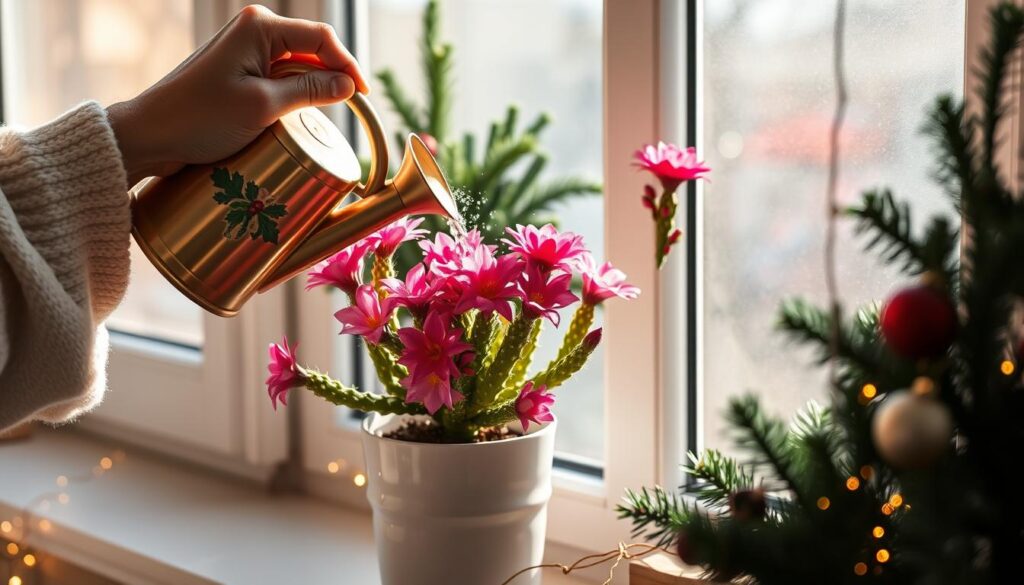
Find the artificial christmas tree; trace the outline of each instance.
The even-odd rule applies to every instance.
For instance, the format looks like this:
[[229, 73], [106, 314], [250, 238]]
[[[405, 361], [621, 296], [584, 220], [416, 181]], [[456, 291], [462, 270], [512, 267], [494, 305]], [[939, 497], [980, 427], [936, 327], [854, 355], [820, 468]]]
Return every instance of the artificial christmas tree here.
[[[1015, 460], [1024, 443], [1024, 384], [1019, 373], [1020, 339], [1013, 314], [1024, 291], [1024, 202], [996, 163], [997, 134], [1009, 106], [1009, 74], [1024, 31], [1024, 10], [1006, 2], [990, 10], [991, 41], [982, 53], [977, 114], [968, 113], [962, 102], [946, 95], [937, 100], [926, 127], [938, 145], [938, 175], [966, 229], [962, 244], [954, 220], [936, 216], [920, 234], [911, 230], [910, 209], [885, 192], [869, 193], [850, 214], [885, 262], [900, 265], [910, 285], [889, 299], [883, 312], [877, 305], [863, 307], [848, 320], [833, 320], [838, 311], [818, 309], [799, 299], [782, 305], [780, 327], [796, 339], [820, 347], [822, 363], [833, 360], [832, 404], [827, 410], [809, 405], [790, 426], [767, 415], [753, 395], [733, 400], [727, 413], [739, 446], [748, 456], [739, 461], [712, 450], [693, 457], [689, 468], [697, 501], [656, 488], [629, 493], [619, 512], [641, 533], [664, 545], [676, 544], [685, 561], [704, 566], [714, 578], [744, 576], [759, 584], [832, 584], [870, 582], [909, 584], [1020, 583], [1019, 560], [1024, 557], [1024, 500], [1018, 494], [1024, 473]], [[761, 514], [757, 489], [765, 490], [765, 512]]]
[[[573, 176], [543, 182], [539, 179], [548, 162], [548, 156], [541, 150], [540, 135], [550, 121], [547, 114], [541, 114], [521, 131], [517, 127], [519, 111], [513, 104], [507, 107], [504, 119], [491, 122], [486, 142], [469, 132], [457, 138], [451, 131], [453, 46], [440, 40], [438, 1], [430, 0], [424, 10], [422, 48], [423, 68], [428, 90], [427, 102], [421, 109], [408, 97], [392, 71], [385, 69], [377, 74], [384, 93], [403, 126], [398, 134], [398, 144], [404, 144], [404, 136], [411, 132], [418, 134], [435, 156], [458, 200], [467, 228], [479, 230], [486, 242], [497, 243], [503, 238], [506, 226], [558, 224], [554, 211], [555, 206], [574, 197], [601, 194], [601, 185]], [[414, 248], [405, 248], [395, 257], [401, 274], [418, 262]], [[432, 233], [449, 229], [442, 219], [428, 217], [422, 226]]]

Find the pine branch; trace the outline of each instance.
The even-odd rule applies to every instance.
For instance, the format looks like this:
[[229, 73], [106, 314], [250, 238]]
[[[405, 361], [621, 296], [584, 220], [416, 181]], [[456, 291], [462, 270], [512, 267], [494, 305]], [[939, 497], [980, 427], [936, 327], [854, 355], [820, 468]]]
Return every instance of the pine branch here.
[[809, 504], [813, 505], [809, 494], [804, 492], [794, 460], [794, 454], [785, 425], [780, 421], [764, 414], [757, 396], [749, 394], [731, 399], [727, 412], [727, 419], [735, 432], [734, 441], [737, 447], [750, 454], [750, 459], [752, 464], [763, 469], [782, 483], [782, 487], [793, 492], [798, 502], [806, 509], [810, 509]]
[[980, 58], [981, 82], [976, 92], [982, 103], [981, 126], [982, 126], [983, 164], [992, 178], [996, 176], [995, 150], [997, 141], [998, 126], [1007, 109], [1003, 94], [1006, 75], [1014, 50], [1019, 46], [1024, 25], [1024, 10], [1010, 3], [1006, 2], [993, 7], [990, 12], [991, 44], [982, 48]]
[[739, 490], [751, 488], [754, 484], [753, 475], [742, 467], [735, 459], [725, 456], [718, 450], [705, 450], [699, 458], [693, 452], [687, 454], [691, 463], [683, 468], [684, 472], [696, 478], [698, 482], [694, 488], [694, 494], [705, 506], [718, 507], [727, 505], [730, 495]]
[[957, 101], [950, 95], [939, 96], [924, 128], [924, 132], [935, 140], [938, 157], [938, 165], [935, 175], [937, 180], [952, 197], [959, 212], [964, 193], [973, 188], [976, 183], [976, 162], [973, 155], [976, 138], [973, 124], [968, 123], [965, 116], [965, 105], [963, 101]]
[[629, 519], [632, 524], [631, 534], [635, 537], [642, 537], [656, 542], [657, 546], [670, 546], [675, 540], [677, 535], [694, 513], [683, 504], [680, 497], [667, 491], [659, 486], [652, 489], [644, 487], [638, 492], [627, 490], [624, 499], [616, 508], [619, 519]]

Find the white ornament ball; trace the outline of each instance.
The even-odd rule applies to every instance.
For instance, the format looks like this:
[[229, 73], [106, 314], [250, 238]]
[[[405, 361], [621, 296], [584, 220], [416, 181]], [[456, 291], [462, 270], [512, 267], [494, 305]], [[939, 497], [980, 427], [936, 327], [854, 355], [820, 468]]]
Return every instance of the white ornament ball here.
[[934, 397], [918, 395], [908, 391], [897, 391], [889, 394], [875, 414], [872, 425], [872, 433], [875, 446], [884, 461], [895, 469], [905, 470], [927, 468], [939, 459], [950, 447], [953, 430], [952, 417], [947, 407]]

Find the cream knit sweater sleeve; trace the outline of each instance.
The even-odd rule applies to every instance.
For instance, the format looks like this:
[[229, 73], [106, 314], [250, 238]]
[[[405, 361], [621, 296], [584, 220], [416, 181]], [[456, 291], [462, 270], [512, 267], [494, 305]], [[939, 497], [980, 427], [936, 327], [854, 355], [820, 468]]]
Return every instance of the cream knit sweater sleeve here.
[[102, 324], [123, 297], [129, 274], [130, 211], [126, 177], [117, 143], [103, 108], [92, 102], [77, 107], [50, 123], [27, 132], [0, 129], [0, 430], [31, 418], [61, 423], [98, 404], [104, 391], [107, 336]]

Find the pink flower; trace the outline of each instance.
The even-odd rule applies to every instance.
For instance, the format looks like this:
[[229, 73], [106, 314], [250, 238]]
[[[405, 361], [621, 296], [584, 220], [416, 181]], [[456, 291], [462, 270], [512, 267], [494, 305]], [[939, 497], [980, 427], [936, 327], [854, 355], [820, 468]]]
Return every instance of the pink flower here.
[[613, 267], [609, 261], [598, 267], [592, 255], [588, 254], [583, 257], [581, 264], [583, 287], [582, 294], [584, 304], [597, 305], [610, 298], [615, 296], [626, 299], [634, 299], [638, 297], [641, 289], [625, 282], [626, 276], [623, 272]]
[[456, 240], [446, 233], [440, 232], [436, 233], [434, 241], [422, 240], [418, 243], [424, 253], [423, 260], [432, 273], [444, 276], [450, 276], [456, 273], [461, 267], [462, 262], [465, 257], [472, 255], [477, 248], [484, 247], [493, 252], [497, 246], [483, 244], [481, 234], [475, 229], [470, 231], [460, 240]]
[[538, 424], [553, 421], [555, 416], [549, 410], [556, 397], [547, 393], [545, 385], [534, 388], [533, 382], [529, 381], [522, 388], [515, 402], [516, 413], [522, 425], [524, 431], [528, 431], [530, 422]]
[[379, 343], [394, 306], [390, 298], [381, 302], [376, 292], [371, 284], [365, 284], [358, 287], [354, 296], [355, 304], [335, 312], [335, 317], [343, 326], [341, 333], [360, 335], [375, 344]]
[[424, 405], [429, 413], [433, 414], [443, 405], [452, 410], [454, 403], [461, 401], [464, 398], [462, 394], [451, 388], [450, 378], [443, 377], [434, 372], [430, 372], [423, 376], [417, 377], [411, 373], [399, 382], [407, 389], [406, 398], [406, 403], [413, 403], [418, 402]]
[[378, 257], [391, 257], [399, 246], [404, 242], [418, 240], [429, 233], [426, 229], [416, 229], [423, 222], [423, 218], [411, 218], [407, 216], [387, 226], [362, 240], [370, 244]]
[[445, 282], [443, 278], [433, 278], [427, 273], [425, 264], [419, 263], [409, 270], [406, 274], [405, 281], [395, 278], [389, 278], [381, 281], [382, 286], [388, 293], [388, 299], [396, 305], [405, 307], [412, 313], [420, 317], [424, 317], [431, 303], [437, 296], [442, 286]]
[[399, 338], [405, 347], [398, 362], [406, 367], [417, 378], [423, 377], [429, 372], [434, 372], [444, 378], [459, 375], [460, 369], [454, 358], [460, 354], [472, 349], [471, 345], [461, 340], [462, 329], [449, 329], [445, 318], [437, 312], [431, 312], [427, 317], [422, 330], [412, 327], [401, 328], [398, 332]]
[[361, 283], [365, 256], [372, 246], [364, 240], [352, 245], [315, 265], [308, 274], [306, 290], [325, 285], [334, 286], [351, 295]]
[[543, 270], [548, 271], [555, 269], [561, 269], [567, 272], [571, 272], [575, 264], [586, 251], [582, 236], [569, 232], [560, 233], [552, 224], [547, 224], [539, 228], [531, 225], [527, 226], [517, 225], [516, 229], [506, 228], [506, 231], [514, 240], [502, 240], [508, 244], [511, 251], [518, 253], [530, 263], [540, 266]]
[[398, 330], [398, 336], [405, 347], [398, 361], [408, 369], [409, 375], [400, 382], [407, 390], [406, 402], [421, 402], [433, 414], [441, 404], [451, 407], [454, 400], [462, 399], [460, 394], [451, 388], [450, 381], [453, 376], [458, 377], [461, 373], [462, 359], [457, 363], [455, 357], [473, 349], [471, 345], [461, 340], [462, 329], [448, 329], [446, 321], [439, 313], [431, 312], [427, 317], [422, 331], [412, 326]]
[[524, 314], [530, 318], [546, 317], [557, 327], [561, 318], [556, 310], [565, 307], [579, 299], [570, 290], [570, 286], [572, 277], [571, 273], [544, 273], [539, 266], [529, 266], [520, 280], [521, 293]]
[[659, 141], [656, 145], [646, 145], [634, 154], [636, 166], [653, 174], [661, 181], [665, 189], [669, 191], [675, 190], [681, 182], [703, 178], [711, 169], [705, 166], [703, 161], [698, 161], [695, 148], [691, 147], [683, 149], [676, 145]]
[[270, 375], [266, 380], [269, 395], [274, 409], [276, 410], [278, 401], [283, 405], [287, 405], [287, 392], [294, 387], [300, 386], [304, 383], [300, 368], [296, 365], [295, 352], [298, 344], [290, 348], [286, 336], [282, 345], [273, 343], [269, 344], [269, 359], [268, 370]]
[[461, 286], [460, 295], [455, 307], [455, 313], [462, 313], [474, 308], [487, 315], [496, 312], [510, 322], [513, 318], [513, 309], [511, 301], [520, 296], [517, 283], [523, 271], [523, 264], [517, 256], [511, 254], [495, 257], [492, 251], [486, 246], [478, 246], [472, 254], [463, 258], [462, 267], [455, 279]]

